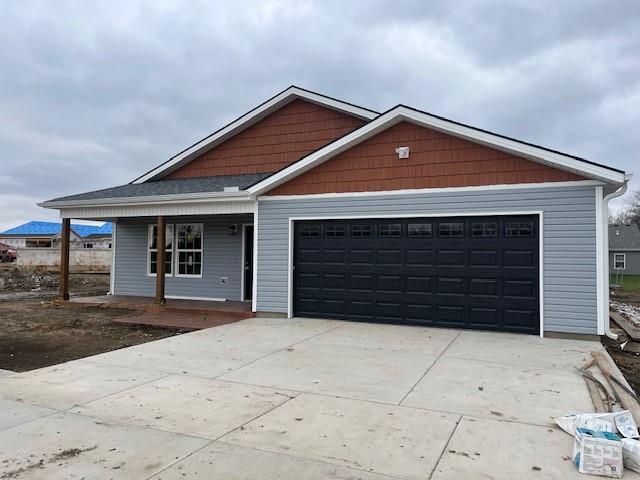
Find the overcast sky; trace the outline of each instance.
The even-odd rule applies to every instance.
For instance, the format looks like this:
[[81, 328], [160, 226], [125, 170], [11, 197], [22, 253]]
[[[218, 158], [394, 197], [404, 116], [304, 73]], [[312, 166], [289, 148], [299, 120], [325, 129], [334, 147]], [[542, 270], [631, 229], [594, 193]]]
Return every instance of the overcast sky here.
[[[59, 196], [127, 183], [142, 173], [292, 84], [382, 111], [400, 102], [463, 122], [571, 153], [637, 174], [640, 161], [640, 4], [637, 0], [517, 1], [315, 1], [292, 2], [261, 0], [253, 2], [172, 1], [42, 2], [1, 0], [3, 26], [0, 30], [0, 230], [34, 219], [55, 220], [58, 212], [37, 207], [34, 203]], [[631, 188], [640, 188], [639, 178], [635, 178]]]

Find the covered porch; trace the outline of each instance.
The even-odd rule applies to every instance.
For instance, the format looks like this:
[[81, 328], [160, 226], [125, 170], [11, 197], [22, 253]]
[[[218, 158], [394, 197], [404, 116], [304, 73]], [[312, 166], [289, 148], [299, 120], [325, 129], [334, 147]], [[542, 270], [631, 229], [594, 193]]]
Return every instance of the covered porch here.
[[[41, 206], [58, 209], [63, 221], [61, 240], [60, 283], [60, 298], [69, 301], [69, 252], [71, 218], [113, 222], [112, 260], [109, 294], [114, 297], [127, 298], [139, 297], [145, 299], [128, 304], [152, 304], [164, 306], [170, 301], [211, 302], [221, 305], [231, 302], [244, 302], [242, 310], [254, 310], [255, 287], [253, 279], [255, 267], [254, 246], [254, 220], [256, 201], [243, 189], [263, 176], [259, 175], [234, 175], [230, 176], [151, 181], [146, 183], [128, 185], [44, 202]], [[233, 307], [221, 311], [234, 311]]]

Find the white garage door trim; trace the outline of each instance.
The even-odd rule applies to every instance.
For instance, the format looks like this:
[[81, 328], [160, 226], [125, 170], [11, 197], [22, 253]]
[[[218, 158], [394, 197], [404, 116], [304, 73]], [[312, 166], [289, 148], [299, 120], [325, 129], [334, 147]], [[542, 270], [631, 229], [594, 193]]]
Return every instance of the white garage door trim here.
[[544, 337], [544, 221], [543, 223], [544, 212], [540, 210], [512, 210], [508, 211], [499, 211], [489, 212], [485, 211], [477, 212], [468, 212], [462, 213], [454, 211], [434, 213], [430, 212], [415, 212], [409, 213], [380, 215], [380, 214], [357, 215], [303, 216], [288, 217], [288, 256], [287, 279], [287, 318], [292, 318], [293, 314], [293, 259], [294, 237], [294, 222], [298, 221], [321, 220], [339, 220], [356, 219], [379, 218], [394, 218], [443, 217], [486, 216], [531, 215], [538, 215], [539, 219], [539, 297], [540, 337]]

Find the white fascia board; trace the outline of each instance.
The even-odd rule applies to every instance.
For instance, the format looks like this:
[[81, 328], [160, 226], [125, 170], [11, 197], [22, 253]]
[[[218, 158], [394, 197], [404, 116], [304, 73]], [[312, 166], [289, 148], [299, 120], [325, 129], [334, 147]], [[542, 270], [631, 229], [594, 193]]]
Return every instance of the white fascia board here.
[[37, 205], [46, 208], [58, 209], [72, 207], [99, 207], [117, 205], [136, 205], [159, 204], [171, 204], [187, 202], [191, 203], [196, 202], [212, 202], [245, 201], [250, 199], [248, 192], [222, 192], [218, 193], [206, 192], [199, 192], [197, 193], [166, 195], [127, 197], [119, 197], [99, 199], [84, 200], [54, 201], [38, 203]]
[[197, 202], [127, 205], [83, 206], [60, 208], [60, 218], [68, 218], [98, 220], [103, 219], [111, 219], [125, 217], [145, 217], [162, 215], [167, 216], [210, 215], [222, 215], [248, 213], [254, 213], [256, 208], [256, 200], [247, 200], [232, 202]]
[[254, 109], [240, 117], [228, 125], [185, 150], [168, 161], [133, 181], [134, 184], [142, 183], [156, 178], [169, 171], [187, 163], [195, 157], [237, 134], [281, 107], [298, 98], [351, 114], [364, 119], [370, 120], [377, 117], [379, 113], [295, 87], [291, 87]]
[[625, 173], [616, 171], [567, 156], [496, 135], [452, 122], [402, 106], [398, 106], [365, 125], [258, 183], [247, 190], [253, 195], [258, 195], [285, 182], [382, 131], [402, 121], [407, 121], [494, 148], [527, 158], [537, 162], [578, 173], [587, 177], [609, 183], [622, 184], [625, 180]]

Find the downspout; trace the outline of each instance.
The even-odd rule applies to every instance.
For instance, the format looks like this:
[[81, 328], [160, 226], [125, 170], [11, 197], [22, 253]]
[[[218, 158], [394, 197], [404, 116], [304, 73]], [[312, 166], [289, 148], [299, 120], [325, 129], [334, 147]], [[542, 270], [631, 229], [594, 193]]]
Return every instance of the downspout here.
[[607, 337], [616, 340], [618, 336], [610, 331], [609, 312], [609, 298], [610, 294], [609, 271], [609, 256], [608, 219], [608, 204], [611, 199], [619, 197], [625, 194], [627, 190], [628, 182], [632, 176], [627, 175], [622, 186], [613, 192], [604, 196], [602, 208], [602, 223], [601, 227], [603, 231], [603, 296], [604, 296], [602, 305], [604, 320], [604, 332]]

